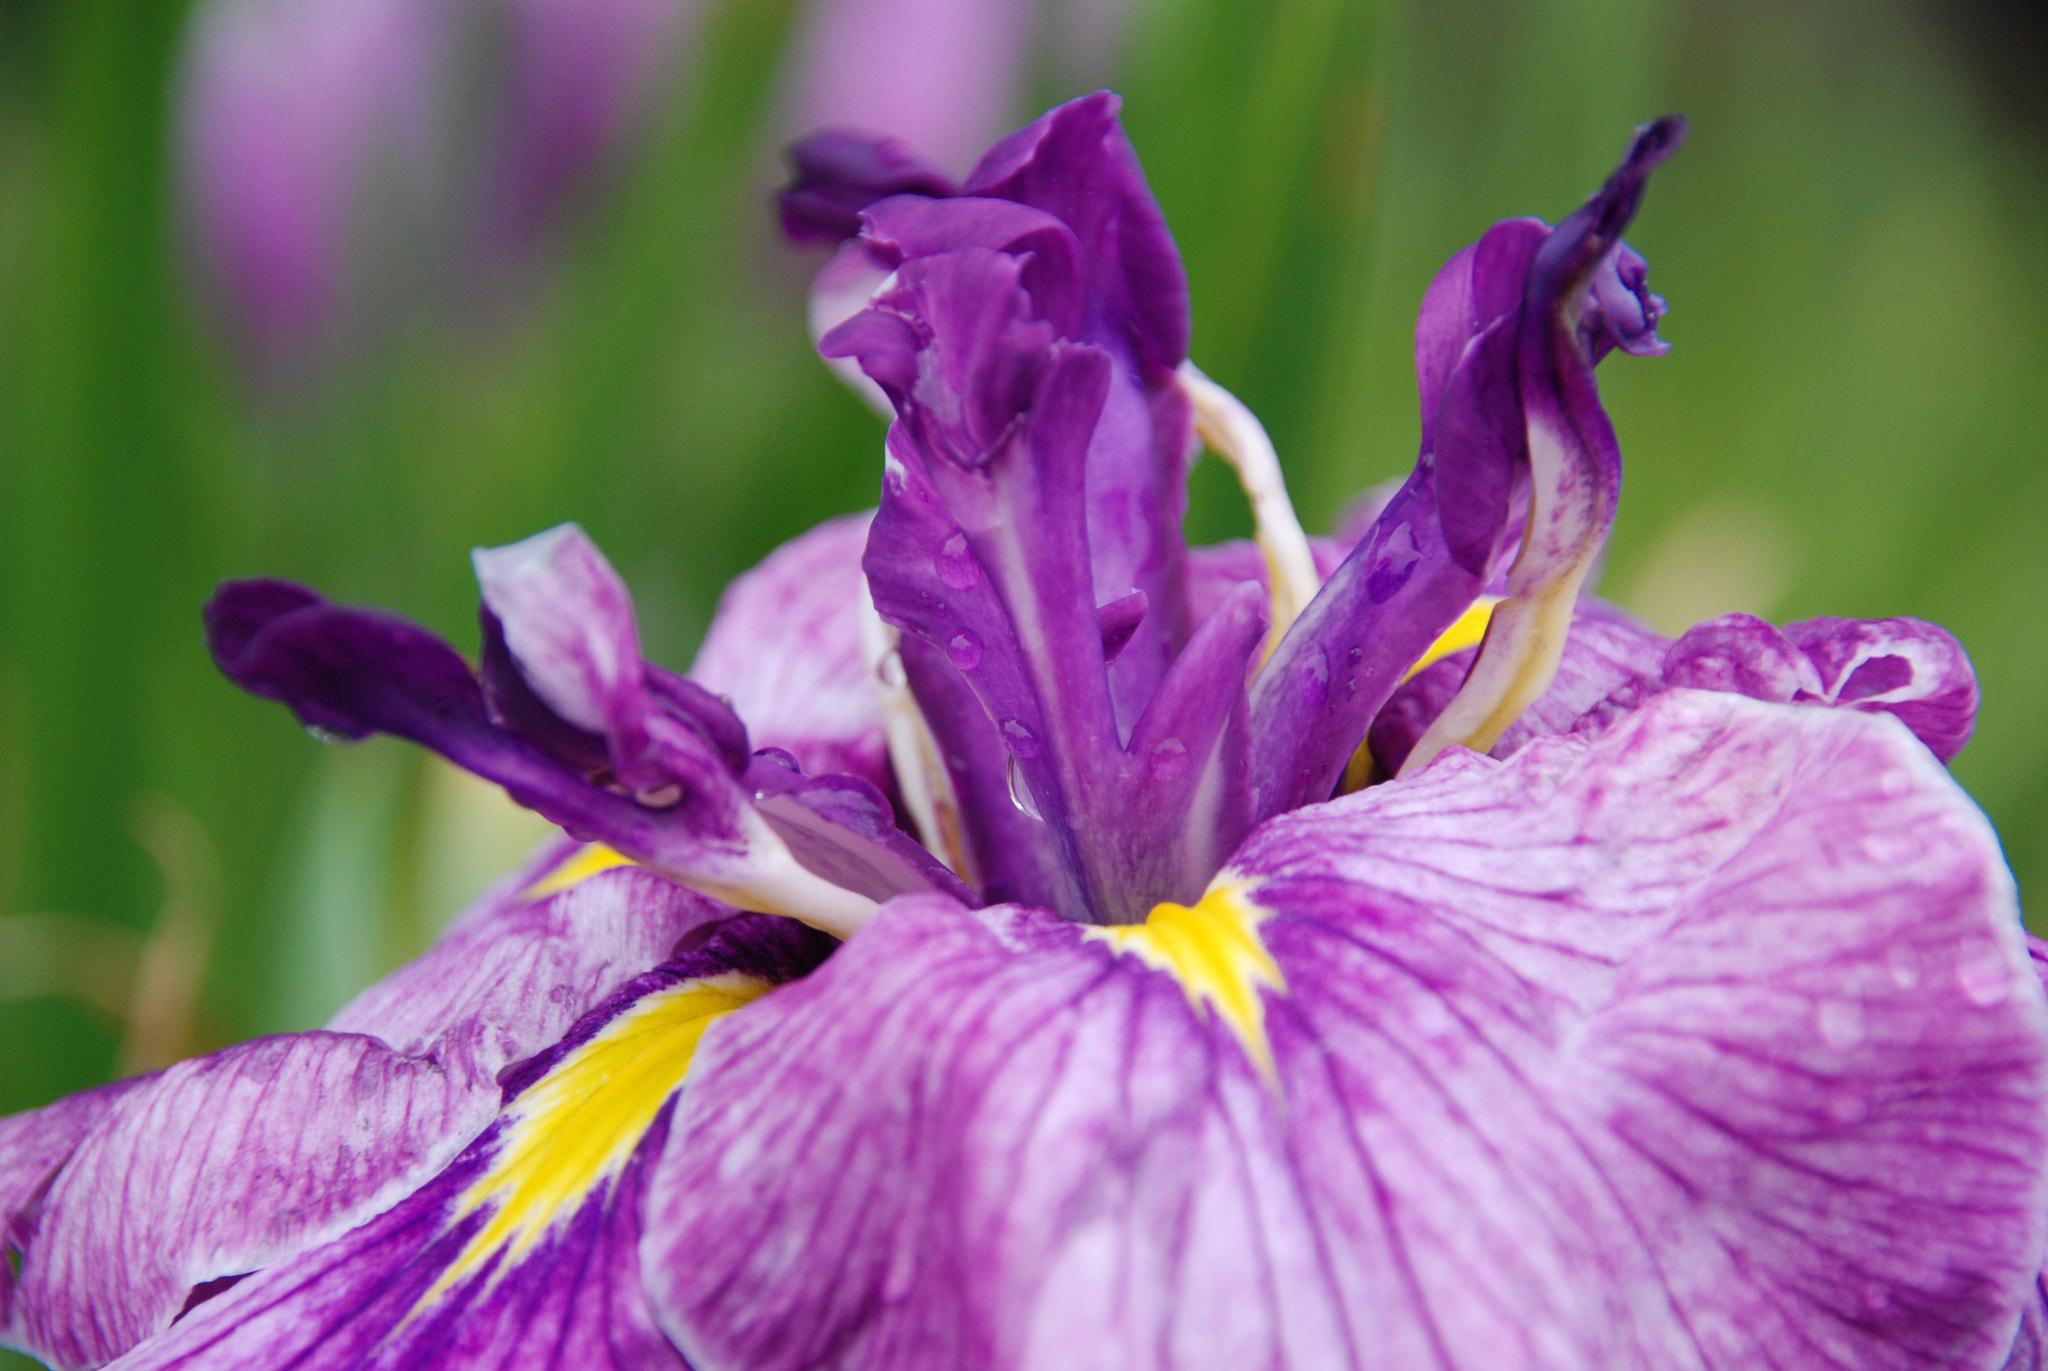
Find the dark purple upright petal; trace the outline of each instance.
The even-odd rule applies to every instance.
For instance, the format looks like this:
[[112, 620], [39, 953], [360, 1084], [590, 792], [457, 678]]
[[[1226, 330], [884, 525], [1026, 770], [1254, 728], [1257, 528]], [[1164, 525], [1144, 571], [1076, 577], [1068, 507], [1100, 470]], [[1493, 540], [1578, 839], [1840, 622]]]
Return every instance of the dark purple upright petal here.
[[1790, 1371], [1991, 1365], [2008, 1351], [2048, 1233], [2048, 1002], [2026, 968], [2012, 887], [1984, 820], [1925, 752], [1884, 720], [1673, 690], [1597, 739], [1542, 738], [1505, 763], [1456, 752], [1419, 777], [1285, 816], [1253, 837], [1203, 903], [1239, 908], [1275, 973], [1250, 980], [1256, 1014], [1226, 1015], [1213, 964], [1188, 981], [1113, 939], [1037, 912], [899, 900], [828, 963], [708, 1039], [648, 1190], [647, 1284], [662, 1328], [701, 1364], [777, 1368], [1311, 1366], [1783, 1368]]
[[[1588, 295], [1604, 272], [1619, 272], [1620, 234], [1635, 212], [1649, 174], [1682, 139], [1683, 121], [1665, 120], [1642, 130], [1618, 171], [1588, 203], [1547, 235], [1532, 221], [1505, 222], [1448, 264], [1429, 293], [1418, 329], [1417, 364], [1426, 442], [1414, 473], [1289, 633], [1253, 688], [1255, 812], [1262, 818], [1327, 797], [1370, 723], [1409, 669], [1485, 588], [1510, 546], [1517, 549], [1503, 602], [1467, 683], [1418, 743], [1410, 767], [1454, 741], [1489, 749], [1551, 682], [1579, 590], [1610, 525], [1620, 478], [1619, 450], [1598, 398], [1592, 370], [1604, 338], [1653, 325], [1618, 318], [1582, 333]], [[1517, 503], [1528, 526], [1510, 543]], [[1640, 287], [1639, 257], [1622, 263]]]
[[[581, 838], [595, 839], [691, 888], [738, 906], [782, 912], [848, 933], [872, 911], [872, 902], [817, 877], [797, 863], [752, 805], [719, 747], [719, 729], [707, 736], [687, 709], [646, 708], [640, 715], [605, 716], [607, 751], [635, 792], [624, 796], [548, 749], [491, 721], [477, 680], [459, 656], [429, 632], [386, 615], [312, 600], [292, 609], [271, 583], [228, 583], [218, 590], [206, 609], [210, 640], [220, 644], [222, 672], [250, 692], [289, 704], [307, 724], [348, 739], [383, 731], [416, 742], [505, 789], [512, 798]], [[618, 697], [593, 691], [584, 702], [594, 708], [613, 709]], [[612, 677], [602, 672], [555, 688], [565, 693]], [[717, 703], [700, 699], [676, 682], [691, 706]], [[250, 632], [266, 608], [284, 610]]]
[[751, 915], [722, 922], [698, 946], [633, 981], [582, 1017], [561, 1041], [506, 1073], [504, 1106], [490, 1129], [404, 1201], [335, 1241], [259, 1272], [206, 1302], [130, 1355], [126, 1370], [183, 1367], [256, 1371], [433, 1368], [437, 1371], [636, 1371], [688, 1367], [653, 1322], [641, 1278], [642, 1195], [649, 1166], [668, 1136], [674, 1094], [687, 1077], [699, 1038], [727, 1015], [819, 962], [830, 942], [790, 921]]

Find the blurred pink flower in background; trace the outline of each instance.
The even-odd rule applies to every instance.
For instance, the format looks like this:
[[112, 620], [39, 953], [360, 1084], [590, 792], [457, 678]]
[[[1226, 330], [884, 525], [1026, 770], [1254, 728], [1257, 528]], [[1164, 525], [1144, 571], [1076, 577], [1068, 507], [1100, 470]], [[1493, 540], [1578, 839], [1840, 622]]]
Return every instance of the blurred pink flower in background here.
[[337, 345], [380, 319], [392, 303], [445, 280], [454, 254], [488, 265], [527, 251], [628, 136], [686, 40], [699, 0], [207, 0], [193, 16], [176, 111], [182, 206], [209, 292], [248, 360], [264, 373], [289, 372], [328, 358]]

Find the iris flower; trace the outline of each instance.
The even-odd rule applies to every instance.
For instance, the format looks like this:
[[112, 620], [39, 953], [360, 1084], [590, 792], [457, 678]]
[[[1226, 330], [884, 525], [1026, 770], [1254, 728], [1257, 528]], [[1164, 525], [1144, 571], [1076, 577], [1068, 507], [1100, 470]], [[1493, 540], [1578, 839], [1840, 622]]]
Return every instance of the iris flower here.
[[[573, 526], [477, 555], [484, 633], [475, 667], [420, 628], [273, 580], [225, 584], [206, 610], [211, 649], [227, 675], [335, 739], [386, 731], [435, 749], [560, 824], [568, 835], [321, 1031], [256, 1041], [0, 1122], [0, 1323], [8, 1340], [64, 1367], [1172, 1368], [2037, 1366], [2048, 1197], [2048, 1013], [1994, 834], [1944, 770], [1977, 706], [1968, 660], [1942, 630], [1917, 622], [1714, 620], [1669, 643], [1583, 593], [1616, 507], [1620, 453], [1593, 380], [1603, 356], [1660, 352], [1643, 262], [1620, 237], [1682, 124], [1646, 126], [1606, 185], [1558, 226], [1511, 220], [1452, 258], [1425, 296], [1417, 337], [1423, 448], [1413, 472], [1351, 546], [1303, 537], [1255, 419], [1187, 363], [1188, 295], [1176, 250], [1105, 94], [1060, 107], [994, 147], [959, 188], [896, 152], [836, 140], [806, 148], [787, 214], [880, 282], [822, 350], [856, 362], [893, 405], [879, 509], [804, 534], [731, 588], [690, 679], [643, 661], [624, 584]], [[1238, 468], [1256, 511], [1256, 544], [1188, 550], [1179, 529], [1197, 439]]]

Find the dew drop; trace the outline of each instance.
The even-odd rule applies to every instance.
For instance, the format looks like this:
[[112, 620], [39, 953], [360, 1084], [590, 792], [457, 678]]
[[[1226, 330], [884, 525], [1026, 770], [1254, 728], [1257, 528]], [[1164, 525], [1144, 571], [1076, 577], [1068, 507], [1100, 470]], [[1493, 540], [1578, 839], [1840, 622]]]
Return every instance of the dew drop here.
[[1295, 684], [1301, 702], [1306, 706], [1315, 707], [1322, 705], [1327, 696], [1330, 677], [1330, 667], [1327, 655], [1322, 647], [1316, 645], [1306, 652], [1296, 669]]
[[345, 733], [316, 724], [305, 724], [305, 730], [310, 737], [323, 744], [336, 746], [349, 744], [358, 741]]
[[933, 564], [936, 574], [945, 585], [956, 590], [968, 590], [978, 584], [981, 578], [980, 569], [969, 550], [965, 533], [955, 532], [942, 546]]
[[1839, 1051], [1847, 1051], [1860, 1045], [1865, 1039], [1864, 1009], [1860, 1002], [1852, 1000], [1825, 1000], [1816, 1009], [1816, 1025], [1822, 1039], [1830, 1048]]
[[1178, 778], [1186, 773], [1190, 761], [1188, 751], [1184, 743], [1177, 738], [1166, 738], [1152, 748], [1149, 760], [1150, 777], [1159, 782], [1169, 782]]
[[907, 686], [907, 673], [900, 651], [891, 649], [877, 662], [876, 669], [877, 679], [885, 686], [893, 690], [902, 689]]
[[1007, 777], [1010, 797], [1015, 808], [1029, 818], [1043, 822], [1043, 817], [1028, 784], [1022, 773], [1015, 756], [1010, 756], [1007, 765]]
[[1028, 760], [1037, 756], [1040, 750], [1039, 741], [1033, 731], [1020, 720], [1013, 719], [1003, 722], [1001, 729], [1007, 747], [1015, 757]]
[[963, 629], [948, 641], [946, 649], [949, 660], [962, 672], [970, 672], [980, 665], [983, 658], [983, 645], [981, 639], [972, 631]]
[[1965, 951], [1959, 959], [1956, 969], [1956, 979], [1967, 998], [1979, 1007], [1990, 1008], [2003, 1002], [2011, 993], [2013, 981], [2012, 968], [1999, 944], [1986, 940]]

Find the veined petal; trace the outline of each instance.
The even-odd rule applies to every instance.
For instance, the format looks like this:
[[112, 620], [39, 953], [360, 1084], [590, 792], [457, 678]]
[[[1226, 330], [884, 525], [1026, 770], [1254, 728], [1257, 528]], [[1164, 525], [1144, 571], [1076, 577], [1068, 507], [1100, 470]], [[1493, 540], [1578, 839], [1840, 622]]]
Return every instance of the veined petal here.
[[437, 1176], [389, 1212], [325, 1245], [254, 1275], [204, 1303], [122, 1363], [125, 1371], [147, 1368], [421, 1368], [627, 1371], [631, 1368], [687, 1366], [654, 1325], [640, 1281], [641, 1198], [647, 1166], [667, 1136], [671, 1110], [708, 1028], [781, 982], [807, 972], [826, 952], [828, 941], [789, 921], [752, 914], [720, 924], [701, 945], [637, 979], [583, 1018], [562, 1042], [506, 1074], [505, 1107], [495, 1123]]
[[666, 957], [679, 938], [732, 912], [645, 871], [616, 871], [535, 902], [522, 894], [536, 873], [562, 860], [559, 848], [489, 892], [425, 954], [352, 1000], [317, 1034], [261, 1040], [0, 1121], [0, 1213], [21, 1274], [0, 1274], [0, 1337], [63, 1365], [97, 1364], [171, 1323], [197, 1285], [243, 1275], [331, 1238], [403, 1196], [480, 1132], [498, 1112], [500, 1071], [559, 1039], [579, 1018]]
[[2048, 1235], [2048, 1003], [2025, 966], [2011, 883], [1983, 818], [1895, 721], [1671, 691], [1598, 738], [1543, 738], [1504, 764], [1456, 752], [1422, 775], [1289, 815], [1254, 836], [1226, 874], [1261, 911], [1256, 933], [1285, 984], [1259, 990], [1275, 1071], [1269, 1086], [1228, 1025], [1192, 1002], [1181, 980], [1040, 912], [966, 912], [930, 897], [896, 902], [819, 972], [753, 1009], [704, 1047], [648, 1194], [647, 1283], [662, 1326], [692, 1360], [753, 1368], [1311, 1366], [1853, 1368], [1985, 1365], [2006, 1353]]

